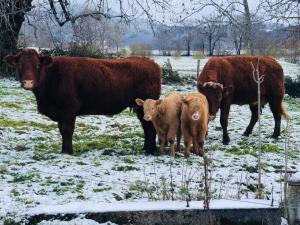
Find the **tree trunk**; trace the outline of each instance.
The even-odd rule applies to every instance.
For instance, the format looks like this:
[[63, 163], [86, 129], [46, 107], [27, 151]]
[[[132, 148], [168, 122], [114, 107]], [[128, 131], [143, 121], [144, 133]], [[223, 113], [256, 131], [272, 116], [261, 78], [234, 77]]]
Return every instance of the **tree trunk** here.
[[[3, 61], [3, 58], [8, 54], [13, 54], [17, 52], [18, 37], [23, 23], [25, 19], [25, 13], [31, 10], [32, 6], [31, 5], [32, 0], [19, 0], [13, 2], [14, 6], [7, 2], [6, 8], [2, 9], [4, 12], [1, 16], [0, 31], [0, 72], [7, 74], [11, 71], [7, 67]], [[11, 11], [13, 7], [15, 13], [15, 14]], [[6, 20], [2, 18], [8, 19]]]
[[213, 52], [212, 41], [212, 37], [209, 36], [209, 56], [213, 56]]
[[188, 56], [192, 55], [190, 54], [191, 46], [191, 42], [189, 41], [187, 41], [187, 56]]
[[250, 50], [250, 54], [253, 55], [254, 55], [254, 48], [253, 44], [252, 29], [251, 16], [248, 3], [248, 0], [243, 0], [243, 4], [245, 13], [245, 27], [244, 32], [245, 36], [245, 40], [247, 48]]

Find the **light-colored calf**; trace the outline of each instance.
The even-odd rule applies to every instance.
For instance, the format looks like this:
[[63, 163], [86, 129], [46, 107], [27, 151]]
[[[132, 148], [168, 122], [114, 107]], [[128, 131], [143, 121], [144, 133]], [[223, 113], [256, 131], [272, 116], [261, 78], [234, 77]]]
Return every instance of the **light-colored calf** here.
[[208, 102], [206, 98], [203, 94], [199, 93], [191, 93], [186, 96], [183, 99], [181, 118], [181, 129], [184, 139], [185, 149], [184, 153], [185, 157], [189, 157], [190, 153], [190, 146], [193, 142], [193, 149], [195, 153], [201, 156], [204, 156], [204, 152], [203, 147], [205, 140], [208, 124], [209, 109]]
[[181, 138], [180, 119], [182, 103], [182, 96], [177, 92], [171, 92], [168, 96], [163, 99], [158, 100], [148, 99], [144, 101], [141, 99], [136, 99], [136, 103], [140, 106], [143, 106], [144, 112], [144, 120], [152, 122], [155, 128], [158, 135], [160, 146], [160, 154], [163, 155], [165, 145], [168, 141], [170, 144], [170, 155], [174, 157], [175, 156], [174, 143], [177, 135], [177, 151], [181, 150], [180, 149], [180, 140]]

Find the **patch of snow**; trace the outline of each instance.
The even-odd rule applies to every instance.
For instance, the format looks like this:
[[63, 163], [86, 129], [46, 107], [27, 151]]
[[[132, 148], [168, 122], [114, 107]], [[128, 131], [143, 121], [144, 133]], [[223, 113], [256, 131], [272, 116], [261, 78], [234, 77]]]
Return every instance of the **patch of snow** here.
[[69, 221], [62, 221], [58, 220], [46, 221], [44, 220], [37, 224], [40, 225], [118, 225], [109, 221], [105, 223], [99, 223], [93, 220], [89, 219], [76, 218]]
[[[193, 201], [189, 202], [189, 207], [186, 207], [186, 201], [165, 201], [143, 202], [133, 202], [111, 203], [97, 203], [85, 201], [80, 202], [73, 202], [62, 205], [40, 205], [36, 207], [29, 210], [27, 214], [30, 216], [42, 214], [50, 215], [63, 214], [89, 213], [110, 212], [137, 211], [149, 211], [172, 210], [189, 210], [198, 209], [202, 210], [204, 205], [203, 201]], [[273, 208], [271, 205], [271, 201], [267, 200], [248, 199], [236, 200], [224, 200], [210, 200], [210, 209], [246, 209], [269, 208]]]

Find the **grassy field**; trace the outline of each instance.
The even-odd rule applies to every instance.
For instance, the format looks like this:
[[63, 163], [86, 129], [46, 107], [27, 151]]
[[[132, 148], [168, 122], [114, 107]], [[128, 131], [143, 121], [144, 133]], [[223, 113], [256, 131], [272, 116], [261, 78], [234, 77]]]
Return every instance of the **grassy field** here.
[[[142, 150], [143, 138], [142, 129], [135, 115], [127, 110], [118, 115], [112, 117], [96, 116], [79, 117], [76, 122], [74, 141], [75, 156], [60, 155], [61, 138], [56, 124], [44, 116], [37, 113], [36, 104], [33, 94], [20, 88], [18, 82], [8, 79], [0, 79], [0, 224], [17, 224], [24, 219], [26, 212], [38, 205], [51, 205], [82, 201], [102, 202], [159, 200], [164, 199], [185, 199], [188, 193], [192, 199], [203, 199], [203, 159], [193, 155], [187, 161], [180, 152], [173, 160], [167, 155], [162, 157], [156, 156], [146, 156]], [[226, 146], [221, 145], [222, 133], [218, 118], [209, 125], [209, 132], [205, 146], [205, 150], [210, 158], [210, 176], [211, 190], [213, 198], [255, 198], [256, 194], [257, 174], [257, 145], [258, 135], [256, 126], [252, 135], [248, 138], [241, 137], [250, 119], [250, 112], [247, 106], [232, 106], [229, 122], [230, 145]], [[271, 138], [274, 124], [273, 117], [268, 107], [263, 110], [262, 119], [262, 130], [263, 144], [262, 167], [263, 171], [262, 178], [264, 198], [274, 198], [278, 204], [282, 196], [281, 186], [283, 178], [281, 172], [284, 164], [285, 120], [282, 121], [283, 134], [277, 141]], [[300, 141], [300, 100], [286, 97], [285, 103], [292, 118], [292, 125], [289, 150], [289, 169], [295, 170], [300, 157], [299, 151]], [[183, 58], [171, 61], [174, 69], [181, 68], [180, 74], [194, 76], [196, 70], [194, 58]], [[163, 86], [163, 94], [173, 90], [179, 91], [183, 94], [197, 90], [193, 84], [185, 85]], [[284, 70], [295, 73], [300, 68], [283, 62]], [[155, 58], [161, 65], [167, 58]]]

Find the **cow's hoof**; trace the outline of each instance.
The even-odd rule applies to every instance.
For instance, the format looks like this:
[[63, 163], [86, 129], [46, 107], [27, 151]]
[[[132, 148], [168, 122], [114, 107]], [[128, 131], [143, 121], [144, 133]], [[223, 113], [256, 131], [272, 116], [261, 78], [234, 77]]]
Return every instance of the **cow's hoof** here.
[[224, 145], [228, 145], [230, 143], [230, 139], [229, 138], [227, 139], [223, 139], [223, 143]]
[[185, 152], [184, 155], [185, 158], [189, 158], [190, 157], [190, 153], [189, 152]]
[[250, 133], [248, 132], [244, 132], [242, 136], [249, 137]]
[[61, 154], [72, 155], [73, 155], [73, 150], [72, 152], [68, 151], [62, 151]]
[[198, 150], [198, 155], [202, 157], [204, 156], [204, 151], [201, 149]]
[[274, 134], [273, 133], [272, 138], [277, 139], [278, 139], [280, 135], [276, 134]]

